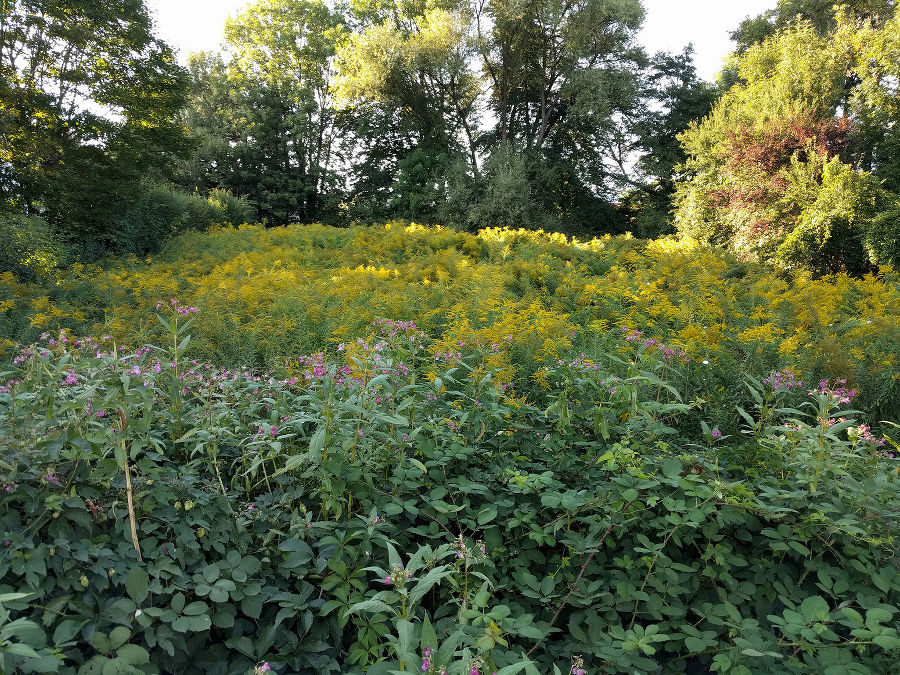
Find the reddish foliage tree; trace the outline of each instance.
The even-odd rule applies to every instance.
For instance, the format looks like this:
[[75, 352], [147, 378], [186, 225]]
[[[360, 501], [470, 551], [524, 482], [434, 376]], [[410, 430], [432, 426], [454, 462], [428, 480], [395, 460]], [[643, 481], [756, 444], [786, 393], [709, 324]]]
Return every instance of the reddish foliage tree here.
[[713, 203], [719, 208], [740, 208], [754, 211], [764, 209], [783, 197], [788, 187], [788, 182], [781, 171], [796, 157], [802, 162], [808, 161], [813, 155], [826, 159], [841, 155], [847, 149], [850, 121], [847, 117], [820, 119], [806, 112], [792, 117], [767, 121], [761, 126], [741, 125], [738, 129], [729, 131], [724, 147], [725, 171], [730, 179], [727, 186], [711, 193]]

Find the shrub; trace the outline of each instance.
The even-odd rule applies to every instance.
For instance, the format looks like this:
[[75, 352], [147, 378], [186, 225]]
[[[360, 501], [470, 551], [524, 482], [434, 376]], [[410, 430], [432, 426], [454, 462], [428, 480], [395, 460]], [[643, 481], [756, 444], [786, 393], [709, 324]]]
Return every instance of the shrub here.
[[295, 360], [289, 378], [207, 366], [188, 355], [195, 309], [171, 300], [158, 316], [168, 344], [123, 351], [108, 341], [57, 334], [22, 352], [0, 391], [0, 431], [8, 443], [0, 473], [0, 632], [0, 666], [7, 672], [252, 672], [341, 673], [448, 672], [455, 673], [643, 672], [890, 672], [900, 649], [900, 577], [895, 566], [898, 464], [892, 439], [877, 437], [847, 406], [855, 395], [840, 383], [802, 384], [796, 372], [775, 372], [765, 381], [745, 380], [755, 404], [742, 411], [734, 430], [696, 422], [695, 411], [708, 415], [709, 388], [681, 351], [630, 329], [602, 333], [596, 358], [568, 353], [542, 371], [546, 394], [530, 405], [499, 381], [489, 362], [501, 347], [467, 340], [438, 353], [413, 323], [378, 320], [369, 333], [343, 345], [335, 361], [314, 353]]
[[169, 185], [157, 184], [146, 188], [119, 218], [116, 237], [117, 252], [141, 256], [159, 251], [165, 241], [170, 238], [189, 231], [205, 231], [215, 224], [241, 224], [251, 221], [255, 215], [253, 209], [246, 200], [235, 197], [225, 190], [213, 190], [207, 198], [194, 194], [184, 193]]
[[864, 246], [870, 260], [873, 264], [890, 265], [896, 268], [900, 268], [900, 207], [880, 213], [874, 218], [865, 233]]
[[243, 224], [256, 222], [256, 216], [253, 207], [246, 199], [237, 197], [226, 190], [215, 188], [210, 191], [207, 201], [214, 210], [213, 224], [227, 224], [237, 226]]
[[[122, 345], [159, 340], [158, 326], [145, 320], [143, 309], [150, 302], [179, 295], [207, 309], [194, 327], [197, 355], [221, 365], [251, 365], [281, 370], [286, 359], [299, 353], [329, 349], [362, 333], [378, 315], [416, 321], [437, 340], [448, 343], [476, 336], [485, 344], [514, 339], [497, 366], [527, 394], [539, 389], [534, 373], [569, 348], [593, 350], [597, 331], [627, 325], [684, 348], [695, 362], [710, 361], [718, 395], [737, 404], [747, 400], [740, 373], [762, 376], [789, 366], [818, 378], [845, 378], [861, 391], [859, 405], [878, 420], [900, 417], [900, 379], [895, 377], [900, 359], [900, 285], [889, 267], [860, 279], [842, 273], [814, 280], [803, 274], [777, 276], [766, 266], [740, 261], [718, 249], [672, 238], [648, 242], [624, 236], [578, 241], [559, 235], [526, 230], [488, 229], [475, 234], [397, 223], [382, 226], [345, 228], [314, 226], [224, 228], [176, 237], [151, 261], [119, 260], [100, 268], [71, 269], [60, 286], [0, 288], [21, 318], [10, 338], [31, 341], [44, 331], [65, 326], [112, 336]], [[77, 311], [86, 319], [80, 324], [70, 319]]]
[[0, 241], [4, 242], [0, 249], [0, 274], [11, 271], [21, 282], [32, 282], [45, 281], [53, 277], [57, 270], [68, 262], [68, 252], [47, 221], [39, 216], [3, 215], [0, 219]]

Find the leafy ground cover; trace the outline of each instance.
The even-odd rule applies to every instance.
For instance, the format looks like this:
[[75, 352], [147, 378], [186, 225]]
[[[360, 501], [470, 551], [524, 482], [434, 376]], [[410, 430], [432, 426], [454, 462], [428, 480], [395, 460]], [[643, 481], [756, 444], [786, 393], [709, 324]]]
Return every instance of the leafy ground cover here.
[[[150, 346], [122, 350], [111, 337], [93, 339], [55, 332], [17, 354], [0, 390], [0, 502], [0, 668], [5, 672], [150, 673], [154, 672], [451, 673], [719, 672], [724, 673], [890, 673], [900, 654], [900, 575], [897, 570], [898, 448], [893, 426], [876, 435], [853, 408], [856, 393], [842, 381], [802, 382], [792, 369], [741, 378], [751, 404], [738, 413], [708, 390], [719, 385], [681, 348], [627, 327], [594, 332], [591, 356], [558, 345], [555, 360], [536, 370], [542, 383], [526, 400], [504, 376], [503, 345], [473, 335], [448, 345], [443, 335], [432, 340], [412, 322], [378, 320], [332, 350], [298, 357], [284, 374], [212, 365], [194, 356], [188, 333], [202, 330], [205, 313], [173, 300], [157, 306], [162, 339]], [[714, 424], [717, 417], [739, 417], [733, 433]], [[352, 238], [362, 233], [322, 232]]]
[[[7, 359], [12, 355], [12, 340], [31, 343], [44, 331], [66, 327], [78, 334], [111, 335], [120, 344], [137, 346], [162, 339], [160, 325], [147, 319], [146, 308], [161, 298], [177, 297], [204, 309], [193, 327], [196, 355], [219, 365], [284, 370], [288, 359], [324, 349], [334, 356], [337, 343], [352, 343], [379, 316], [415, 322], [449, 352], [459, 340], [503, 347], [490, 358], [504, 383], [515, 381], [520, 394], [536, 395], [547, 388], [543, 371], [568, 352], [594, 354], [595, 336], [614, 328], [633, 328], [685, 350], [696, 366], [707, 361], [706, 396], [716, 399], [722, 410], [749, 403], [741, 380], [745, 371], [761, 379], [771, 371], [791, 367], [811, 381], [844, 379], [861, 394], [856, 403], [877, 421], [900, 419], [900, 289], [896, 272], [885, 267], [880, 275], [856, 278], [842, 274], [815, 279], [803, 275], [775, 276], [769, 267], [741, 263], [719, 249], [668, 240], [647, 241], [621, 236], [581, 242], [559, 235], [521, 230], [487, 229], [475, 235], [445, 229], [395, 225], [342, 229], [322, 226], [246, 227], [183, 235], [171, 242], [158, 257], [114, 261], [103, 268], [77, 266], [49, 285], [24, 284], [0, 275], [0, 334], [8, 334]], [[727, 427], [735, 417], [731, 413], [716, 422]]]

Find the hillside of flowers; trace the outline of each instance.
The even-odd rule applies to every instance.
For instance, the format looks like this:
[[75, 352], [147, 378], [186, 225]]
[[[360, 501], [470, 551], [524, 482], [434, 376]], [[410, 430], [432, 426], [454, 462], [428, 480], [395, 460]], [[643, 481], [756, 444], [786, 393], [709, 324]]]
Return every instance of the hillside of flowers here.
[[488, 230], [472, 236], [438, 228], [392, 225], [373, 228], [246, 227], [180, 237], [156, 258], [77, 268], [50, 287], [3, 280], [8, 364], [0, 375], [0, 668], [3, 672], [114, 673], [515, 673], [889, 673], [900, 655], [900, 579], [896, 557], [900, 439], [897, 427], [898, 284], [893, 270], [869, 277], [781, 278], [710, 248], [613, 236], [584, 243], [537, 232]]
[[[103, 267], [76, 266], [50, 286], [17, 283], [11, 275], [0, 276], [0, 335], [5, 335], [6, 360], [12, 357], [12, 339], [29, 344], [43, 333], [64, 327], [79, 334], [110, 335], [117, 344], [136, 347], [162, 338], [163, 328], [145, 314], [160, 299], [176, 298], [204, 309], [193, 326], [193, 354], [218, 364], [289, 372], [295, 356], [323, 351], [334, 356], [340, 344], [350, 345], [379, 317], [416, 322], [436, 343], [436, 351], [451, 352], [460, 341], [497, 346], [490, 359], [505, 384], [515, 382], [518, 391], [532, 395], [547, 388], [545, 373], [566, 352], [593, 354], [597, 336], [611, 329], [635, 329], [687, 352], [695, 382], [714, 383], [707, 396], [736, 404], [747, 400], [742, 378], [745, 372], [762, 379], [770, 372], [790, 368], [808, 382], [845, 379], [860, 394], [855, 403], [879, 420], [900, 418], [900, 286], [896, 272], [887, 267], [877, 276], [778, 276], [765, 266], [739, 262], [719, 249], [666, 239], [652, 241], [610, 236], [583, 242], [557, 234], [490, 228], [473, 235], [435, 227], [393, 224], [345, 229], [322, 226], [242, 227], [177, 237], [156, 257], [113, 262]], [[727, 426], [734, 416], [730, 413], [717, 422]]]

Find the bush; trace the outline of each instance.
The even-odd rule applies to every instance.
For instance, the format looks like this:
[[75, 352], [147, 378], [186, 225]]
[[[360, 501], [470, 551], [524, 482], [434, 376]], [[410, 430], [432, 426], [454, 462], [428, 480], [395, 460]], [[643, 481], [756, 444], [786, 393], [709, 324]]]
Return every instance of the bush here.
[[0, 248], [0, 274], [11, 271], [21, 282], [36, 282], [51, 279], [59, 268], [68, 262], [68, 252], [47, 221], [39, 216], [3, 215], [0, 219], [0, 240], [3, 244]]
[[865, 233], [864, 242], [865, 249], [872, 264], [879, 265], [890, 265], [900, 270], [900, 208], [879, 213], [872, 221]]
[[115, 238], [118, 253], [141, 256], [158, 251], [166, 240], [189, 231], [206, 231], [214, 224], [241, 224], [253, 220], [254, 212], [248, 201], [235, 197], [225, 190], [213, 190], [207, 198], [194, 194], [184, 193], [169, 185], [158, 184], [147, 187], [125, 211], [118, 221]]
[[255, 212], [251, 204], [244, 198], [236, 197], [226, 190], [215, 188], [210, 191], [207, 201], [214, 210], [214, 224], [227, 224], [237, 226], [243, 224], [256, 222]]
[[766, 382], [745, 379], [754, 401], [733, 431], [708, 424], [708, 383], [681, 351], [630, 330], [599, 334], [596, 358], [565, 354], [542, 374], [547, 393], [531, 405], [500, 384], [489, 362], [505, 346], [463, 341], [450, 350], [431, 343], [411, 322], [378, 321], [370, 333], [344, 345], [336, 362], [316, 353], [295, 360], [287, 379], [206, 366], [185, 353], [194, 309], [173, 301], [160, 316], [169, 346], [120, 351], [109, 342], [56, 335], [23, 352], [0, 390], [0, 431], [8, 444], [0, 474], [0, 632], [0, 666], [7, 672], [277, 672], [306, 673], [486, 672], [540, 674], [585, 668], [591, 672], [890, 672], [900, 650], [900, 577], [895, 566], [899, 474], [893, 441], [876, 437], [846, 406], [854, 396], [841, 384], [802, 385], [794, 372], [774, 373]]

